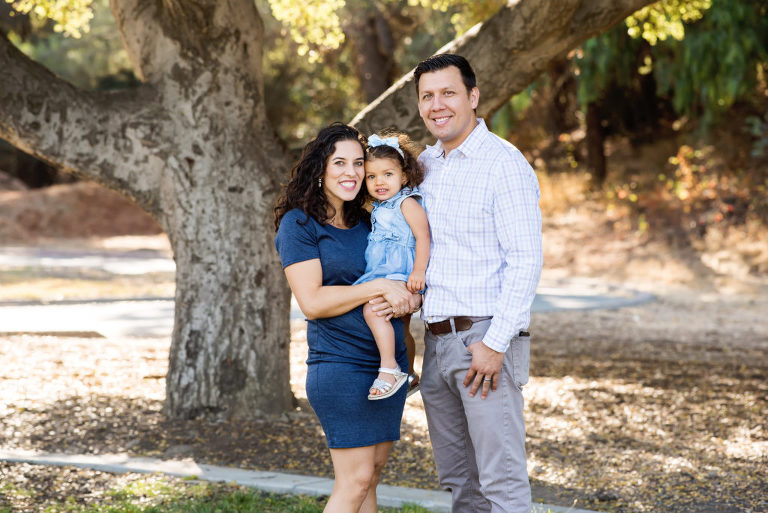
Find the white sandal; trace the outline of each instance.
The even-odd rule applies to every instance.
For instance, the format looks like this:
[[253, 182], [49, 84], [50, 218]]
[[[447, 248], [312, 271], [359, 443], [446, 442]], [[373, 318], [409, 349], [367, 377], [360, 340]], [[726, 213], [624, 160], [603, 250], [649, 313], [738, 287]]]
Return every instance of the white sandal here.
[[390, 383], [386, 381], [376, 378], [370, 388], [380, 391], [382, 394], [373, 395], [369, 393], [368, 398], [370, 400], [380, 400], [391, 396], [397, 392], [408, 380], [408, 374], [402, 371], [398, 368], [392, 369], [383, 367], [378, 369], [378, 372], [390, 374], [395, 377], [395, 383]]

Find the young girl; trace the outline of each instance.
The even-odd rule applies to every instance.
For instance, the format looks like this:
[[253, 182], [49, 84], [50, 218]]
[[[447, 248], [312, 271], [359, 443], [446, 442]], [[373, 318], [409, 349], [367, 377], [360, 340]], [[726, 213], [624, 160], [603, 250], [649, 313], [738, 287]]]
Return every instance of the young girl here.
[[[425, 284], [425, 271], [429, 259], [430, 237], [426, 213], [420, 203], [421, 195], [417, 188], [423, 177], [423, 171], [414, 154], [414, 145], [404, 133], [384, 138], [374, 134], [369, 138], [365, 164], [365, 181], [369, 195], [375, 200], [371, 218], [372, 228], [365, 253], [366, 271], [355, 283], [361, 283], [382, 277], [407, 282], [407, 289], [413, 293], [423, 291]], [[395, 333], [389, 320], [374, 313], [370, 304], [366, 304], [363, 309], [364, 317], [373, 335], [379, 350], [381, 361], [378, 376], [370, 387], [368, 399], [377, 400], [392, 396], [408, 379], [408, 374], [400, 369], [395, 360]], [[408, 349], [411, 369], [415, 350], [411, 339]], [[404, 329], [408, 332], [408, 323], [404, 321]]]

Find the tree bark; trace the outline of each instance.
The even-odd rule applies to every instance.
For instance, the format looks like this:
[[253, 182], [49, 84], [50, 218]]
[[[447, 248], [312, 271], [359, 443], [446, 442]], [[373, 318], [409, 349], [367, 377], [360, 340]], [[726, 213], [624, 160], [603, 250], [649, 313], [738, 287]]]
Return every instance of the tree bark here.
[[353, 46], [356, 65], [355, 69], [364, 96], [367, 103], [373, 101], [387, 89], [397, 77], [395, 75], [396, 64], [394, 58], [395, 43], [388, 21], [375, 5], [360, 11], [359, 17], [353, 17], [353, 21], [346, 26], [345, 33], [346, 38]]
[[72, 171], [81, 173], [129, 196], [156, 218], [171, 241], [177, 268], [175, 320], [166, 386], [166, 412], [174, 417], [191, 418], [199, 415], [245, 418], [288, 410], [292, 403], [289, 381], [289, 294], [273, 245], [272, 206], [288, 162], [266, 119], [261, 78], [261, 21], [251, 0], [220, 2], [150, 2], [113, 0], [112, 8], [126, 45], [144, 84], [139, 89], [115, 93], [95, 93], [75, 88], [25, 57], [4, 37], [0, 37], [0, 68], [14, 71], [0, 74], [0, 135], [19, 148]]
[[[496, 14], [483, 23], [477, 25], [435, 53], [459, 53], [469, 60], [477, 75], [480, 98], [478, 116], [488, 118], [514, 95], [524, 90], [547, 66], [552, 59], [609, 28], [633, 12], [655, 0], [510, 0]], [[372, 133], [386, 127], [395, 127], [408, 133], [416, 140], [427, 143], [430, 138], [418, 114], [413, 76], [411, 71], [352, 119], [352, 123], [365, 133]]]

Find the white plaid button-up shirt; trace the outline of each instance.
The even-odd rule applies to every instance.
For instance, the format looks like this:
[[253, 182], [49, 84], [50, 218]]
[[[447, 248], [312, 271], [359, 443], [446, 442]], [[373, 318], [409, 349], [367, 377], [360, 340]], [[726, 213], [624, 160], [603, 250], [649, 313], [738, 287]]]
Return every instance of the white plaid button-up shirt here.
[[431, 231], [431, 252], [426, 274], [426, 288], [421, 317], [428, 322], [436, 322], [454, 316], [494, 316], [491, 325], [483, 340], [486, 345], [499, 352], [505, 352], [511, 339], [530, 325], [530, 310], [542, 269], [542, 236], [538, 181], [532, 168], [517, 148], [489, 131], [482, 119], [478, 119], [478, 125], [466, 139], [446, 156], [440, 142], [427, 148], [418, 158], [427, 171], [424, 182], [420, 185]]

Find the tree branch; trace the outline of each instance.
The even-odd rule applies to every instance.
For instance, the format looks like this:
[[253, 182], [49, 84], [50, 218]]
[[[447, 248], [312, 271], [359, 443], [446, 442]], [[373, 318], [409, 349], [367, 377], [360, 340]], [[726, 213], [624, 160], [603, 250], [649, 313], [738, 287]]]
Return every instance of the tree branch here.
[[123, 39], [124, 45], [134, 65], [135, 70], [142, 80], [156, 84], [173, 75], [190, 71], [193, 75], [205, 71], [214, 72], [218, 69], [239, 69], [257, 83], [261, 83], [263, 32], [263, 24], [253, 0], [164, 0], [152, 2], [141, 0], [110, 0], [110, 6]]
[[[150, 122], [155, 126], [164, 114], [158, 109], [150, 109], [152, 90], [146, 87], [117, 93], [99, 93], [81, 90], [31, 60], [14, 46], [4, 35], [0, 35], [0, 78], [0, 136], [16, 147], [66, 171], [80, 173], [132, 197], [151, 213], [156, 213], [155, 192], [160, 175], [135, 168], [135, 162], [126, 157], [126, 150], [134, 147], [137, 140], [152, 138]], [[147, 146], [157, 146], [155, 142], [147, 140]], [[139, 152], [146, 161], [147, 153]]]
[[[493, 113], [514, 95], [524, 90], [547, 66], [552, 59], [574, 48], [586, 40], [606, 30], [640, 8], [652, 3], [654, 0], [510, 0], [499, 12], [435, 53], [457, 53], [466, 57], [478, 74], [478, 86], [480, 90], [479, 116], [486, 117]], [[430, 138], [418, 113], [413, 73], [409, 72], [355, 117], [351, 123], [365, 133], [372, 133], [383, 128], [393, 126], [408, 133], [416, 140], [424, 142]]]

